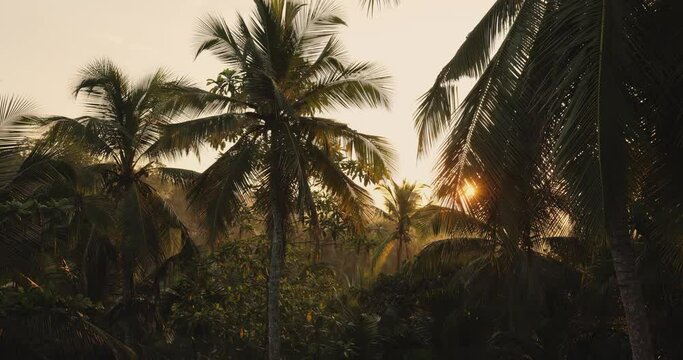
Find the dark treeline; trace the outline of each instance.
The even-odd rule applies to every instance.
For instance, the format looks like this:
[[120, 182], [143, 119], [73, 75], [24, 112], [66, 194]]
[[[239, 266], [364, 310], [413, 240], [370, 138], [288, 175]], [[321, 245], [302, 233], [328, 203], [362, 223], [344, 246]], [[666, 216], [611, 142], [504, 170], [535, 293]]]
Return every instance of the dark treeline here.
[[[341, 109], [387, 108], [390, 104], [390, 78], [380, 65], [351, 58], [336, 35], [345, 24], [336, 1], [254, 0], [254, 12], [231, 24], [213, 15], [200, 21], [196, 55], [213, 55], [225, 65], [203, 88], [161, 69], [142, 79], [132, 79], [108, 59], [95, 60], [81, 70], [73, 93], [83, 105], [83, 117], [37, 116], [30, 101], [11, 96], [0, 97], [0, 358], [7, 359], [625, 359], [683, 359], [683, 95], [683, 4], [674, 0], [496, 0], [420, 100], [415, 116], [420, 155], [441, 144], [432, 186], [392, 180], [396, 153], [384, 137], [359, 132], [329, 114]], [[180, 157], [197, 156], [208, 147], [220, 152], [203, 173], [165, 166]], [[455, 93], [458, 79], [476, 77], [475, 86], [459, 104]], [[363, 0], [360, 4], [373, 12], [399, 1]], [[385, 199], [379, 207], [373, 205], [373, 189]]]

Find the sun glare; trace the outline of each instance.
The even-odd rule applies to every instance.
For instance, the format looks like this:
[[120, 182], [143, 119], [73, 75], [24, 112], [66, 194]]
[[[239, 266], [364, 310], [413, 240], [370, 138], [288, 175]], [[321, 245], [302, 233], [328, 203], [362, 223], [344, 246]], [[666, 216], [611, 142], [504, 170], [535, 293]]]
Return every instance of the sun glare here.
[[476, 196], [477, 194], [477, 189], [476, 184], [470, 183], [471, 182], [466, 182], [463, 186], [461, 190], [463, 195], [465, 199], [470, 200]]

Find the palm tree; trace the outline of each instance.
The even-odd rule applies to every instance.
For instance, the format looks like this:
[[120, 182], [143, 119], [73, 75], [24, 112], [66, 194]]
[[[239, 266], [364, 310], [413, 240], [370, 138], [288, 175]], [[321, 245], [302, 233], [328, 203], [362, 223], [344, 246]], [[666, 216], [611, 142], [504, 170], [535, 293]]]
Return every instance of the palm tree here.
[[382, 218], [390, 222], [393, 230], [384, 243], [379, 246], [377, 254], [385, 254], [387, 249], [396, 248], [396, 271], [398, 271], [402, 262], [402, 255], [405, 248], [406, 253], [406, 257], [410, 257], [408, 245], [414, 240], [417, 232], [426, 233], [425, 229], [430, 225], [430, 218], [434, 213], [435, 208], [427, 204], [422, 204], [423, 198], [421, 191], [423, 187], [416, 184], [408, 182], [404, 180], [399, 184], [392, 180], [391, 182], [380, 185], [378, 189], [383, 193], [385, 210], [379, 209]]
[[7, 266], [13, 270], [29, 268], [32, 258], [41, 248], [43, 244], [42, 238], [45, 222], [35, 219], [37, 205], [36, 194], [55, 184], [71, 182], [73, 173], [71, 168], [57, 159], [59, 152], [44, 144], [31, 142], [39, 130], [26, 118], [35, 107], [30, 101], [16, 96], [0, 95], [0, 201], [3, 213], [3, 219], [0, 223], [0, 250], [3, 266]]
[[108, 245], [96, 240], [103, 236], [110, 240], [118, 255], [118, 265], [122, 274], [122, 304], [130, 305], [136, 295], [136, 277], [144, 275], [150, 270], [149, 264], [158, 264], [192, 244], [185, 228], [174, 212], [149, 181], [150, 176], [174, 184], [188, 183], [196, 174], [190, 171], [165, 167], [158, 163], [154, 152], [162, 127], [182, 112], [184, 105], [168, 89], [186, 85], [182, 80], [174, 80], [169, 73], [159, 70], [139, 83], [133, 83], [109, 60], [97, 60], [82, 69], [81, 78], [73, 91], [76, 96], [86, 96], [89, 115], [75, 118], [57, 116], [35, 120], [50, 127], [41, 141], [55, 148], [65, 149], [64, 159], [73, 159], [76, 153], [81, 159], [81, 176], [79, 186], [88, 192], [106, 194], [113, 202], [115, 223], [113, 234], [92, 224], [85, 246], [83, 267], [88, 268], [88, 254], [98, 254], [93, 247]]
[[[357, 132], [337, 120], [316, 116], [335, 109], [366, 106], [385, 107], [389, 103], [387, 82], [388, 78], [376, 65], [364, 62], [348, 62], [335, 32], [345, 23], [337, 14], [338, 8], [330, 1], [299, 2], [255, 0], [256, 10], [251, 19], [239, 18], [234, 28], [218, 17], [208, 17], [201, 24], [198, 54], [209, 50], [227, 65], [232, 85], [222, 88], [230, 90], [216, 93], [195, 89], [185, 89], [184, 94], [205, 110], [223, 110], [221, 114], [166, 127], [165, 142], [167, 148], [194, 150], [205, 140], [213, 144], [230, 143], [229, 147], [199, 179], [190, 194], [191, 201], [202, 209], [213, 239], [226, 234], [235, 215], [251, 196], [255, 196], [255, 204], [267, 220], [270, 243], [270, 260], [267, 303], [268, 309], [268, 357], [275, 360], [281, 358], [279, 295], [280, 279], [283, 273], [288, 224], [293, 216], [307, 214], [312, 224], [318, 223], [311, 187], [313, 178], [320, 188], [333, 195], [345, 213], [361, 217], [367, 212], [371, 199], [366, 190], [342, 169], [337, 161], [338, 148], [374, 178], [385, 176], [393, 166], [393, 152], [383, 138]], [[167, 154], [179, 154], [177, 150]]]
[[[640, 283], [636, 270], [634, 249], [629, 236], [629, 205], [632, 194], [628, 185], [634, 174], [629, 171], [631, 155], [651, 146], [656, 140], [636, 141], [632, 132], [654, 119], [638, 119], [633, 112], [633, 95], [641, 92], [652, 63], [643, 62], [642, 15], [659, 13], [674, 2], [630, 1], [626, 2], [567, 0], [542, 1], [530, 0], [498, 0], [471, 33], [422, 99], [416, 120], [422, 150], [427, 149], [444, 131], [449, 133], [441, 157], [441, 176], [449, 179], [451, 187], [463, 181], [464, 168], [473, 167], [502, 183], [507, 173], [497, 171], [496, 163], [505, 158], [515, 159], [524, 152], [525, 137], [531, 135], [534, 143], [551, 147], [544, 160], [551, 162], [570, 206], [578, 230], [596, 239], [607, 239], [611, 243], [613, 262], [627, 322], [634, 359], [653, 359], [654, 353]], [[451, 93], [453, 83], [464, 76], [477, 76], [479, 80], [461, 106], [455, 107]], [[391, 3], [379, 0], [363, 3], [367, 5]], [[492, 46], [500, 35], [502, 40], [499, 47]], [[666, 32], [677, 33], [671, 26]], [[661, 60], [650, 58], [655, 64]]]
[[0, 178], [4, 187], [13, 179], [16, 174], [16, 166], [20, 151], [26, 149], [22, 146], [26, 139], [29, 128], [26, 123], [21, 120], [23, 116], [27, 115], [34, 108], [33, 104], [29, 101], [20, 97], [5, 95], [0, 95], [0, 152], [2, 168], [0, 168]]

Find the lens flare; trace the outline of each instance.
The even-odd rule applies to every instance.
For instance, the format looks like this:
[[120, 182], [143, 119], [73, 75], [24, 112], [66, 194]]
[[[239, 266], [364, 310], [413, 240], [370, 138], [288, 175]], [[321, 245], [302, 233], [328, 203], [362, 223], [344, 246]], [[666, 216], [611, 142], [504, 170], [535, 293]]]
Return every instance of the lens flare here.
[[477, 188], [476, 184], [469, 182], [465, 182], [465, 183], [462, 188], [461, 191], [462, 194], [465, 199], [470, 200], [475, 197], [476, 197], [478, 191]]

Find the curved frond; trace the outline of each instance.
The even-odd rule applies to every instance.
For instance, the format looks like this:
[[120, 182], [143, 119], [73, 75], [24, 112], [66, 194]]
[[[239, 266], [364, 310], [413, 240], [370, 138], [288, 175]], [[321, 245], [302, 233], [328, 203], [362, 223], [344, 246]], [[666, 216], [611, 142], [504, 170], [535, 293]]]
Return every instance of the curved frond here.
[[120, 69], [114, 63], [107, 59], [97, 59], [81, 69], [80, 79], [73, 91], [74, 95], [84, 94], [87, 98], [86, 106], [97, 115], [106, 115], [113, 118], [117, 117], [125, 106], [126, 101], [125, 97], [131, 86], [130, 82]]
[[[453, 83], [463, 77], [477, 77], [484, 74], [491, 61], [491, 55], [495, 48], [495, 42], [498, 36], [506, 31], [516, 18], [524, 1], [518, 0], [497, 0], [487, 13], [467, 37], [452, 59], [439, 74], [433, 86], [421, 97], [419, 106], [415, 115], [415, 125], [418, 132], [419, 143], [418, 148], [420, 153], [427, 151], [444, 131], [448, 130], [453, 122], [453, 116], [457, 106], [455, 93], [456, 89]], [[508, 32], [506, 41], [510, 47], [508, 52], [516, 50], [519, 42], [511, 40], [522, 32], [532, 32], [534, 24], [526, 23], [518, 26], [520, 30]], [[501, 59], [510, 69], [519, 65], [510, 59]], [[504, 43], [498, 53], [505, 52]]]
[[[521, 159], [520, 147], [524, 145], [526, 140], [519, 132], [522, 124], [531, 120], [519, 115], [514, 95], [520, 91], [523, 72], [529, 60], [529, 55], [532, 49], [545, 13], [545, 1], [527, 1], [512, 25], [502, 45], [457, 112], [456, 119], [442, 148], [437, 166], [438, 170], [437, 191], [442, 195], [456, 193], [466, 179], [465, 174], [466, 169], [472, 174], [486, 173], [484, 186], [491, 191], [499, 190], [505, 178], [506, 167], [514, 168]], [[499, 166], [503, 160], [511, 162], [505, 167]]]
[[161, 134], [157, 141], [148, 148], [143, 156], [150, 158], [168, 157], [173, 158], [177, 156], [191, 151], [198, 155], [200, 149], [202, 144], [207, 142], [215, 147], [221, 145], [225, 140], [229, 140], [237, 136], [246, 129], [253, 125], [257, 125], [258, 121], [248, 114], [234, 114], [228, 113], [177, 123], [165, 125], [161, 130]]
[[396, 160], [397, 156], [395, 151], [385, 138], [373, 135], [363, 134], [352, 129], [347, 125], [330, 119], [315, 117], [302, 117], [298, 119], [302, 130], [313, 135], [315, 143], [324, 148], [334, 147], [335, 145], [339, 145], [348, 158], [357, 160], [363, 168], [372, 169], [374, 174], [380, 174], [387, 176], [396, 169]]
[[373, 14], [377, 11], [385, 7], [390, 7], [395, 6], [401, 3], [401, 0], [360, 0], [360, 3], [363, 8], [365, 8], [368, 14]]
[[332, 37], [339, 32], [340, 28], [346, 25], [345, 21], [339, 16], [341, 8], [336, 1], [326, 0], [318, 0], [309, 2], [302, 6], [294, 20], [292, 26], [293, 32], [297, 37], [296, 44], [293, 46], [296, 52], [300, 54], [309, 60], [311, 56], [322, 50], [326, 45], [325, 41]]
[[34, 128], [30, 121], [26, 121], [25, 116], [34, 109], [33, 103], [26, 99], [20, 97], [8, 95], [0, 95], [0, 188], [12, 179], [20, 163], [23, 151], [27, 150], [26, 141], [27, 137], [32, 135]]
[[26, 200], [32, 198], [35, 192], [39, 189], [62, 183], [74, 183], [76, 179], [75, 171], [71, 165], [60, 159], [60, 152], [43, 142], [38, 142], [30, 151], [22, 161], [18, 163], [17, 167], [9, 180], [3, 185], [2, 190], [15, 199]]
[[214, 241], [222, 234], [226, 234], [230, 226], [241, 208], [247, 204], [247, 197], [251, 192], [250, 186], [259, 169], [259, 160], [260, 150], [258, 144], [246, 138], [242, 138], [227, 151], [199, 177], [189, 195], [191, 205], [200, 209], [200, 214], [205, 220], [210, 233], [209, 240]]
[[372, 199], [369, 194], [364, 188], [357, 184], [343, 172], [341, 168], [326, 154], [315, 147], [310, 147], [308, 155], [310, 158], [310, 163], [312, 175], [318, 179], [325, 190], [329, 191], [339, 202], [340, 207], [343, 213], [348, 214], [362, 223], [369, 215], [368, 211], [371, 209]]
[[389, 99], [390, 91], [389, 82], [390, 77], [379, 67], [371, 63], [364, 63], [360, 62], [344, 66], [338, 64], [333, 71], [327, 71], [322, 78], [313, 80], [311, 86], [297, 100], [292, 106], [298, 113], [309, 114], [341, 108], [361, 108], [367, 106], [373, 108], [381, 107], [386, 108], [391, 104]]
[[495, 248], [491, 241], [481, 238], [455, 238], [451, 239], [439, 240], [427, 245], [415, 258], [410, 268], [411, 276], [419, 278], [439, 274], [444, 271], [453, 270], [468, 264], [473, 263], [474, 259], [490, 257], [494, 255]]
[[48, 127], [41, 141], [53, 147], [68, 150], [75, 148], [88, 154], [94, 157], [105, 157], [110, 155], [117, 156], [114, 150], [120, 143], [119, 128], [116, 124], [101, 119], [90, 117], [70, 118], [56, 116], [58, 117], [38, 118], [33, 118], [33, 121]]
[[171, 184], [179, 187], [185, 189], [190, 189], [197, 180], [201, 175], [200, 173], [190, 170], [179, 168], [160, 167], [156, 167], [150, 171], [152, 174], [157, 175], [162, 182]]

